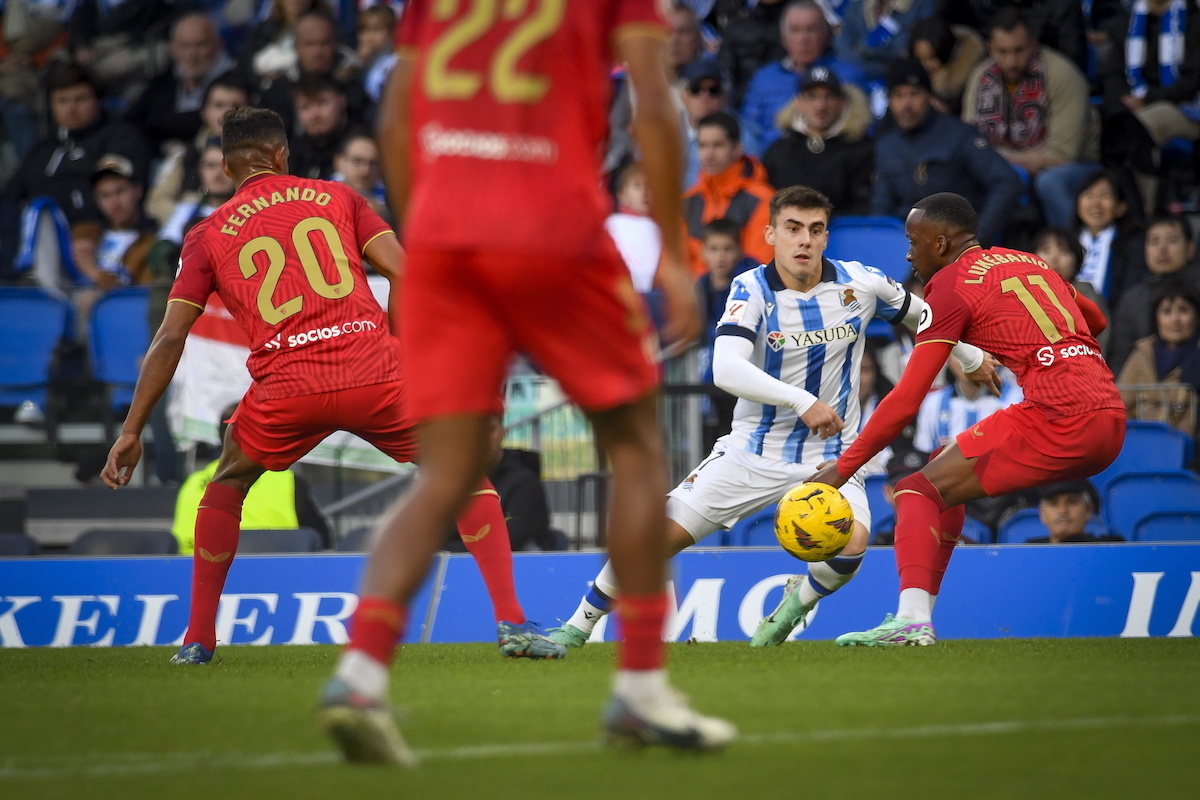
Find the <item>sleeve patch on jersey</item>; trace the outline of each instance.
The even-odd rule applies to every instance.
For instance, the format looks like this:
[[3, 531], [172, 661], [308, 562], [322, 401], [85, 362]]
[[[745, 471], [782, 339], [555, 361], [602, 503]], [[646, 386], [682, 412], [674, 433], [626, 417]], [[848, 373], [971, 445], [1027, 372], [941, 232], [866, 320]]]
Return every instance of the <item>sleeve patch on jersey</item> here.
[[747, 305], [746, 301], [732, 300], [728, 303], [724, 314], [717, 324], [722, 325], [728, 324], [739, 325], [742, 323]]
[[931, 326], [933, 322], [933, 317], [932, 310], [927, 302], [921, 312], [916, 332], [920, 334]]

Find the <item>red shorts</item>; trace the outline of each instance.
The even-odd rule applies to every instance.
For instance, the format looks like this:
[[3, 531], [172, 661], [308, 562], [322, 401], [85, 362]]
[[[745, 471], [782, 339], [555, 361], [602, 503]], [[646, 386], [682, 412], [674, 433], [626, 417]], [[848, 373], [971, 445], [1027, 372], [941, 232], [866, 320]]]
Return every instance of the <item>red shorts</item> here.
[[627, 269], [612, 243], [605, 239], [605, 249], [592, 260], [471, 253], [416, 251], [408, 253], [403, 288], [402, 336], [410, 413], [417, 420], [458, 413], [501, 413], [501, 390], [513, 353], [524, 352], [543, 371], [557, 380], [566, 395], [586, 411], [599, 411], [632, 402], [646, 395], [658, 383], [657, 345], [644, 302], [633, 289]]
[[340, 430], [357, 435], [399, 462], [412, 462], [416, 459], [417, 443], [412, 420], [406, 415], [404, 382], [394, 381], [368, 386], [287, 398], [257, 399], [253, 385], [243, 398], [230, 420], [232, 436], [244, 453], [261, 466], [273, 471], [287, 469], [330, 434]]
[[974, 470], [988, 496], [996, 496], [1049, 483], [1091, 477], [1109, 466], [1121, 450], [1125, 433], [1126, 416], [1124, 408], [1108, 408], [1074, 416], [1049, 420], [1039, 406], [1027, 401], [997, 411], [962, 433], [955, 439], [963, 455], [968, 458], [978, 458]]

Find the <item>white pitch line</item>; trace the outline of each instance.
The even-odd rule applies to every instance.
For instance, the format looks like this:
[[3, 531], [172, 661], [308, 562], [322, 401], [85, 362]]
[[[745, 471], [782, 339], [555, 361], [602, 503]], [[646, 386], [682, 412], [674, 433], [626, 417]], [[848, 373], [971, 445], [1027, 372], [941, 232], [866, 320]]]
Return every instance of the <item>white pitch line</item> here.
[[[340, 760], [336, 754], [329, 752], [284, 752], [249, 756], [201, 752], [183, 752], [164, 754], [119, 754], [91, 753], [66, 757], [23, 759], [10, 757], [0, 759], [0, 781], [165, 774], [200, 769], [225, 770], [257, 770], [337, 764]], [[917, 726], [904, 728], [881, 728], [775, 732], [743, 735], [732, 747], [854, 740], [928, 738], [999, 735], [1026, 732], [1139, 727], [1156, 728], [1200, 725], [1200, 715], [1169, 715], [1152, 717], [1098, 717], [1054, 720], [1006, 721]], [[417, 755], [425, 761], [554, 756], [600, 752], [601, 744], [593, 741], [497, 744], [418, 750]]]

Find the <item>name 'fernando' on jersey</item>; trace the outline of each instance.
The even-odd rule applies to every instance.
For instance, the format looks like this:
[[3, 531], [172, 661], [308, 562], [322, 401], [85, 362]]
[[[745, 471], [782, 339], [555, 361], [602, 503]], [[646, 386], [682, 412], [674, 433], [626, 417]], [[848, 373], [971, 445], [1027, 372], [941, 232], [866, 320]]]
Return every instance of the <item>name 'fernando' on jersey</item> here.
[[462, 250], [560, 256], [594, 255], [597, 240], [608, 236], [602, 227], [610, 206], [599, 179], [613, 82], [614, 43], [626, 36], [646, 34], [666, 38], [659, 0], [475, 0], [408, 2], [396, 32], [396, 47], [402, 58], [415, 57], [410, 122], [413, 186], [404, 233], [404, 245], [409, 249]]
[[912, 301], [908, 291], [872, 267], [860, 263], [824, 259], [821, 280], [809, 293], [786, 289], [774, 261], [738, 276], [733, 281], [724, 314], [717, 324], [716, 336], [737, 335], [755, 342], [751, 362], [772, 377], [790, 385], [801, 387], [833, 408], [844, 421], [842, 432], [825, 440], [811, 434], [808, 428], [791, 407], [779, 407], [738, 399], [729, 440], [743, 450], [788, 463], [816, 463], [838, 457], [855, 439], [860, 426], [859, 384], [867, 321], [877, 316], [893, 325], [905, 317]]
[[270, 399], [308, 395], [400, 379], [399, 343], [390, 333], [387, 318], [368, 286], [361, 251], [379, 235], [391, 235], [391, 229], [356, 192], [339, 183], [263, 173], [245, 180], [232, 198], [191, 229], [182, 247], [181, 266], [168, 299], [203, 307], [214, 290], [249, 337], [251, 351], [246, 363], [260, 397]]

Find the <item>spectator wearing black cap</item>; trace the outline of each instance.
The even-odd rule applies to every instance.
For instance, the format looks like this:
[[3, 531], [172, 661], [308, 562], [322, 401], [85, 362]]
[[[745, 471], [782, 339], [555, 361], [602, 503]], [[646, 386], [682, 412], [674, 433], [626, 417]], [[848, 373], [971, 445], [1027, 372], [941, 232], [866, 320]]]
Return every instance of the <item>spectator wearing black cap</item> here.
[[752, 77], [746, 90], [741, 114], [745, 127], [744, 145], [748, 153], [758, 156], [780, 135], [774, 124], [777, 114], [793, 97], [800, 79], [814, 66], [825, 66], [837, 73], [843, 82], [855, 83], [866, 89], [866, 78], [858, 67], [837, 56], [832, 47], [832, 28], [821, 5], [815, 0], [795, 0], [787, 4], [780, 21], [780, 39], [785, 53], [784, 57], [759, 68]]
[[156, 226], [145, 219], [142, 209], [143, 185], [138, 179], [131, 160], [119, 154], [106, 154], [97, 161], [91, 179], [96, 203], [104, 219], [103, 224], [89, 221], [78, 223], [71, 228], [72, 253], [75, 264], [82, 278], [104, 291], [119, 285], [147, 283], [150, 278], [147, 268], [147, 255], [156, 238]]
[[877, 138], [875, 150], [877, 176], [871, 202], [871, 213], [904, 219], [915, 202], [934, 193], [953, 192], [966, 198], [979, 213], [979, 240], [985, 247], [995, 243], [1004, 229], [1009, 214], [1024, 190], [1021, 180], [1004, 159], [992, 149], [974, 128], [933, 108], [930, 77], [917, 59], [903, 59], [892, 64], [888, 72], [888, 104], [895, 126]]
[[833, 71], [823, 66], [814, 66], [801, 81], [797, 97], [779, 114], [778, 125], [784, 135], [768, 147], [763, 158], [769, 183], [779, 189], [799, 184], [811, 187], [826, 195], [834, 205], [834, 215], [861, 215], [868, 211], [874, 163], [874, 146], [865, 133], [873, 121], [865, 96], [856, 86], [843, 84]]
[[695, 184], [699, 174], [699, 159], [697, 141], [697, 129], [699, 121], [708, 115], [721, 111], [727, 111], [728, 81], [720, 65], [713, 60], [703, 58], [691, 62], [682, 69], [678, 86], [681, 100], [685, 111], [687, 144], [687, 160], [683, 182], [683, 190], [689, 188]]
[[1096, 490], [1089, 480], [1077, 480], [1051, 484], [1041, 489], [1038, 507], [1039, 518], [1048, 531], [1048, 536], [1028, 539], [1028, 543], [1078, 543], [1124, 541], [1122, 536], [1112, 533], [1097, 535], [1087, 532], [1086, 525], [1099, 510], [1099, 498]]

